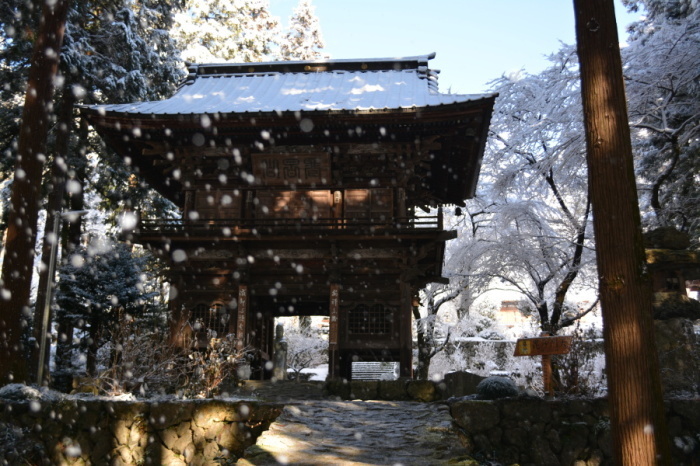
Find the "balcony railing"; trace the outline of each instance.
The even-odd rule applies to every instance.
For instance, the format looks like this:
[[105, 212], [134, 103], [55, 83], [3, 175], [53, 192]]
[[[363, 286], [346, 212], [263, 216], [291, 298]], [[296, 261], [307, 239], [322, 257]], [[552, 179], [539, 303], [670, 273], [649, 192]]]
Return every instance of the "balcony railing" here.
[[330, 233], [371, 234], [379, 232], [396, 234], [435, 231], [441, 231], [443, 227], [443, 216], [440, 209], [436, 215], [394, 218], [280, 218], [248, 219], [204, 219], [192, 220], [170, 219], [141, 219], [135, 233], [140, 236], [158, 235], [163, 236], [198, 235], [232, 236], [251, 235], [283, 234], [294, 232], [309, 232], [319, 230]]

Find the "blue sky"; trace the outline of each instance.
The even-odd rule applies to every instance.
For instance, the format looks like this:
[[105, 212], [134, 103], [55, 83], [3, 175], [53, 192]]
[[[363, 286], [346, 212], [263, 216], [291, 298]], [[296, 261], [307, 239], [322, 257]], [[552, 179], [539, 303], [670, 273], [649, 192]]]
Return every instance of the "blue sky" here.
[[[559, 48], [560, 41], [573, 44], [575, 40], [573, 1], [568, 0], [312, 0], [319, 18], [326, 47], [325, 51], [334, 59], [349, 58], [377, 58], [422, 55], [436, 51], [437, 55], [430, 67], [441, 70], [439, 83], [441, 92], [478, 93], [486, 90], [487, 82], [509, 72], [523, 68], [534, 74], [547, 66], [546, 56]], [[270, 0], [270, 11], [286, 25], [298, 0]], [[624, 27], [639, 16], [626, 13], [619, 0], [615, 0], [620, 39], [625, 40]]]

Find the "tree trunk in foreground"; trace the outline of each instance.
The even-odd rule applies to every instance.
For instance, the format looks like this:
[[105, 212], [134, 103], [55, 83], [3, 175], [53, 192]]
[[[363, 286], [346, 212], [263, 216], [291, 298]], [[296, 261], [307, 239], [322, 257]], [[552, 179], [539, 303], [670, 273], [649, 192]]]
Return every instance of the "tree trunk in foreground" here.
[[658, 358], [654, 341], [650, 277], [647, 273], [633, 166], [631, 143], [613, 0], [574, 0], [578, 49], [581, 71], [582, 93], [590, 189], [593, 209], [597, 259], [600, 278], [600, 299], [603, 313], [606, 362], [611, 419], [614, 460], [619, 465], [635, 465], [670, 464], [670, 446], [664, 413]]
[[[52, 314], [51, 310], [52, 290], [55, 279], [55, 269], [50, 275], [50, 266], [52, 251], [54, 255], [53, 260], [57, 259], [55, 250], [60, 240], [63, 222], [58, 218], [58, 229], [54, 230], [56, 218], [60, 217], [64, 202], [66, 179], [66, 163], [73, 117], [73, 111], [75, 100], [72, 90], [66, 86], [58, 118], [58, 133], [56, 137], [54, 160], [51, 170], [51, 179], [42, 249], [42, 268], [39, 273], [39, 281], [35, 306], [33, 333], [35, 342], [31, 357], [32, 371], [35, 375], [39, 373], [41, 338], [46, 340], [44, 359], [43, 381], [37, 383], [48, 384], [50, 376], [49, 368]], [[44, 309], [48, 309], [48, 318], [49, 328], [44, 328]]]
[[7, 231], [6, 253], [2, 269], [0, 325], [0, 384], [11, 382], [26, 382], [29, 378], [29, 366], [22, 343], [22, 335], [30, 317], [29, 303], [41, 185], [49, 123], [49, 111], [54, 89], [54, 79], [58, 66], [69, 0], [58, 0], [44, 3], [41, 21], [32, 57], [19, 137], [18, 150]]

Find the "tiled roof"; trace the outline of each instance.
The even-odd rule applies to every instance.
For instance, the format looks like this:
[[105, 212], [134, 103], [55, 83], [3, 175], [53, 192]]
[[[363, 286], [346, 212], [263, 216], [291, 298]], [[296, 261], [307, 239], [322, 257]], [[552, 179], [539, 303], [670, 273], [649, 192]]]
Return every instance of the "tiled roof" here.
[[362, 111], [400, 109], [434, 106], [479, 100], [491, 96], [478, 95], [440, 94], [437, 89], [437, 72], [428, 68], [428, 61], [432, 55], [394, 59], [348, 60], [196, 65], [190, 67], [190, 75], [172, 98], [161, 101], [97, 106], [91, 107], [101, 112], [159, 115], [264, 112], [327, 111]]

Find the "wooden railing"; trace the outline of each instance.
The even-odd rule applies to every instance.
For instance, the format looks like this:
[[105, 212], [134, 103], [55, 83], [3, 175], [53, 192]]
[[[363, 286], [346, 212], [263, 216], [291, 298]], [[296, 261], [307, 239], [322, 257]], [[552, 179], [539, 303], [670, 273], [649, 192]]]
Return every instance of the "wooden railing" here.
[[195, 220], [169, 219], [142, 219], [139, 223], [136, 233], [140, 235], [157, 234], [175, 235], [200, 233], [219, 234], [226, 236], [245, 234], [262, 234], [287, 233], [291, 231], [338, 230], [347, 232], [351, 230], [370, 233], [380, 230], [407, 231], [427, 230], [438, 231], [443, 229], [443, 220], [442, 213], [440, 209], [437, 215], [382, 219], [376, 218], [275, 218], [253, 219], [201, 219]]

